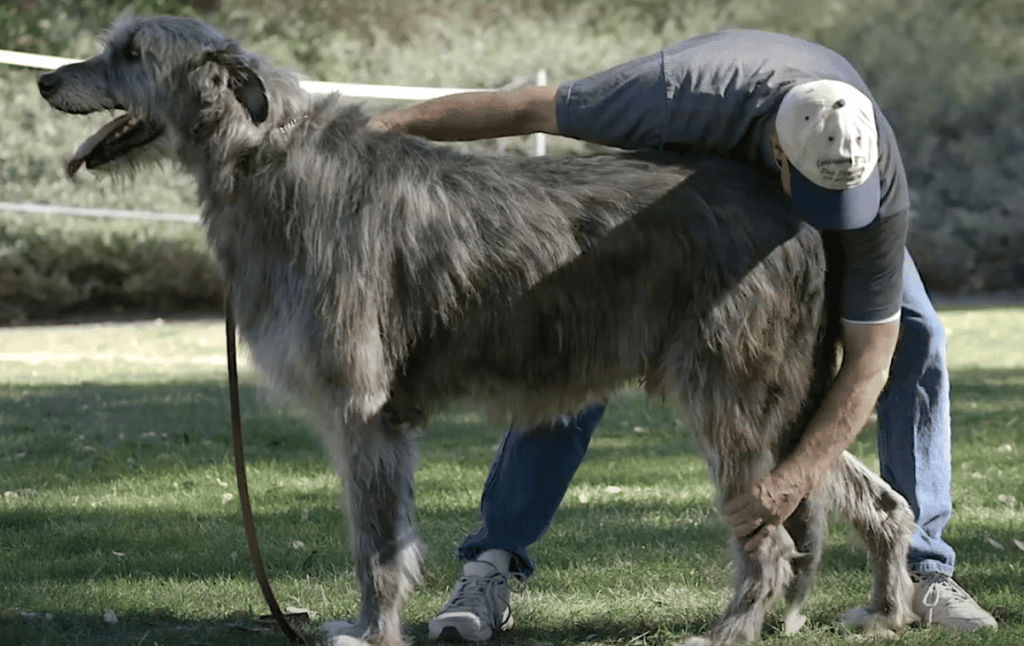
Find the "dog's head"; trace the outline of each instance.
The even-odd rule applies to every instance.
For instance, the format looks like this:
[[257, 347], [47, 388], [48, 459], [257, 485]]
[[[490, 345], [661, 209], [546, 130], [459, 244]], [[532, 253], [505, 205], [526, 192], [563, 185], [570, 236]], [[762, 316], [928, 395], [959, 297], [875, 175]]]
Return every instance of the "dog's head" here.
[[202, 148], [218, 129], [230, 126], [233, 140], [255, 139], [266, 123], [272, 109], [262, 75], [265, 64], [259, 58], [244, 51], [237, 43], [200, 21], [186, 18], [162, 16], [158, 17], [125, 17], [116, 22], [107, 36], [104, 50], [93, 58], [65, 66], [39, 77], [40, 94], [55, 108], [69, 113], [85, 114], [103, 110], [123, 112], [86, 140], [66, 163], [70, 176], [81, 168], [112, 170], [171, 155], [183, 162], [188, 150]]

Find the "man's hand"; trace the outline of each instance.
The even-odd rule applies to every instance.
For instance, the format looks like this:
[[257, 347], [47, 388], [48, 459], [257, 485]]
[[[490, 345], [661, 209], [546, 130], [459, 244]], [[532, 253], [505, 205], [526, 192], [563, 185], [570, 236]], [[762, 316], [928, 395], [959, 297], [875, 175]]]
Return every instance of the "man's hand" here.
[[875, 324], [846, 323], [843, 328], [844, 360], [833, 384], [821, 405], [807, 426], [793, 452], [771, 472], [754, 485], [751, 490], [727, 502], [723, 514], [733, 533], [749, 552], [755, 551], [767, 536], [769, 528], [786, 520], [862, 429], [885, 383], [899, 331], [899, 322], [893, 321]]
[[747, 493], [741, 494], [727, 503], [723, 511], [723, 515], [732, 532], [742, 543], [746, 552], [755, 552], [763, 541], [767, 538], [770, 526], [782, 523], [793, 513], [810, 491], [812, 484], [805, 482], [804, 478], [788, 476], [783, 472], [773, 471], [765, 476]]

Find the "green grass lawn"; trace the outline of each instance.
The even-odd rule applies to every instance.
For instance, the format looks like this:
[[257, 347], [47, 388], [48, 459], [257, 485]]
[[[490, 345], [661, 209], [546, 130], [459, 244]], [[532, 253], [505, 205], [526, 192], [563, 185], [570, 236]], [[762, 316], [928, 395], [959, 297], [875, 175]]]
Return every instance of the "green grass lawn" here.
[[[0, 645], [282, 644], [287, 642], [255, 619], [265, 610], [247, 558], [231, 464], [221, 322], [0, 329]], [[500, 641], [527, 644], [672, 644], [706, 629], [727, 601], [730, 573], [724, 547], [727, 531], [711, 507], [707, 474], [685, 431], [666, 408], [625, 390], [612, 405], [549, 533], [532, 549], [540, 570], [524, 592], [513, 599], [517, 627]], [[959, 552], [958, 578], [1002, 623], [998, 633], [957, 637], [936, 629], [911, 629], [897, 640], [902, 644], [1024, 644], [1024, 387], [1024, 309], [945, 310], [953, 363], [954, 485], [956, 512], [946, 536]], [[309, 609], [314, 624], [351, 615], [358, 604], [335, 477], [300, 411], [262, 390], [252, 373], [243, 370], [243, 410], [247, 426], [248, 471], [265, 561], [281, 605]], [[460, 566], [450, 557], [457, 542], [475, 523], [478, 498], [500, 430], [474, 410], [452, 410], [436, 419], [422, 438], [417, 497], [419, 531], [429, 547], [422, 584], [405, 609], [409, 633], [417, 643], [426, 639], [426, 622], [444, 600]], [[820, 579], [807, 604], [811, 621], [797, 637], [781, 637], [773, 615], [764, 635], [768, 644], [858, 644], [875, 642], [834, 633], [831, 618], [867, 599], [870, 582], [864, 555], [839, 523], [833, 525]], [[869, 428], [853, 448], [869, 464], [877, 464]]]

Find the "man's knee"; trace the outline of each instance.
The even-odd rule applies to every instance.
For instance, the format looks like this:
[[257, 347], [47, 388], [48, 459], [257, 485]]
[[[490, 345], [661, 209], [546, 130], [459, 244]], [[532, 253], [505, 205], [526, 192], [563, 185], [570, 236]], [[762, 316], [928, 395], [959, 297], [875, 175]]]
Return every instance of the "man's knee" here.
[[947, 345], [947, 336], [945, 328], [937, 313], [933, 310], [922, 312], [909, 312], [905, 310], [901, 320], [900, 336], [897, 353], [902, 345], [904, 350], [910, 350], [917, 354], [921, 354], [931, 357], [945, 357]]

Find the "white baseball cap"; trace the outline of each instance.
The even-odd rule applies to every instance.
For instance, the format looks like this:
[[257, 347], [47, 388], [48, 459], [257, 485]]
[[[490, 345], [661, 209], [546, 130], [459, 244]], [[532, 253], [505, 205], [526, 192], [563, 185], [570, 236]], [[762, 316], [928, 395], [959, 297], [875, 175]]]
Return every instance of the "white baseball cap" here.
[[791, 88], [784, 97], [777, 112], [775, 123], [778, 140], [791, 165], [794, 204], [816, 212], [805, 215], [844, 223], [826, 228], [855, 228], [868, 223], [864, 219], [877, 213], [880, 189], [876, 168], [878, 161], [878, 133], [875, 121], [873, 102], [864, 93], [844, 82], [832, 80], [818, 80], [798, 84]]

